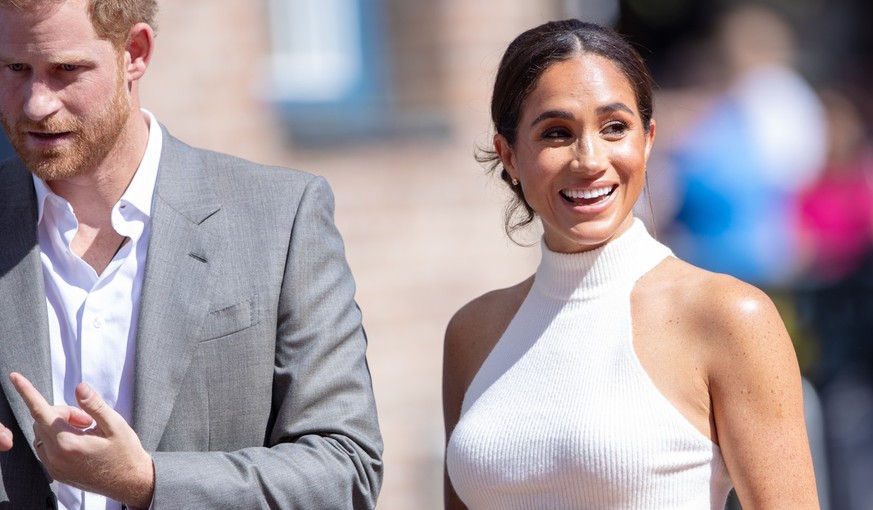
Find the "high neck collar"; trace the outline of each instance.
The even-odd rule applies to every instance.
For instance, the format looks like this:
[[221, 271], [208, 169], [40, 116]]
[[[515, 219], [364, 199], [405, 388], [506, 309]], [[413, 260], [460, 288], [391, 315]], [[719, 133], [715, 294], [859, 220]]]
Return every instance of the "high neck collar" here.
[[534, 290], [551, 297], [566, 300], [584, 300], [597, 298], [621, 287], [630, 286], [667, 256], [672, 255], [671, 250], [650, 236], [641, 220], [635, 218], [631, 227], [626, 231], [600, 248], [584, 252], [571, 254], [556, 253], [548, 249], [545, 242], [541, 243], [542, 259], [535, 275]]

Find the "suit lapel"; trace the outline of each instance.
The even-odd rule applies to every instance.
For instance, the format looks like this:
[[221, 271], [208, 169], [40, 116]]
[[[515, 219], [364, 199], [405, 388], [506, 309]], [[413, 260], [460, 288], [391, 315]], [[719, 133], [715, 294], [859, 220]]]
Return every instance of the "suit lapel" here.
[[165, 132], [151, 222], [151, 233], [144, 277], [138, 323], [134, 397], [133, 425], [147, 451], [156, 449], [169, 418], [195, 348], [197, 333], [208, 311], [207, 293], [212, 276], [210, 261], [219, 254], [222, 239], [207, 227], [220, 206], [211, 190], [205, 169], [197, 151], [183, 144]]
[[[138, 322], [133, 424], [147, 450], [156, 449], [169, 417], [195, 347], [195, 337], [208, 311], [207, 292], [211, 281], [210, 261], [220, 253], [222, 239], [205, 227], [208, 220], [221, 208], [209, 185], [206, 170], [196, 151], [168, 135], [164, 127], [164, 139], [151, 223], [151, 235], [144, 277]], [[51, 362], [44, 285], [36, 228], [37, 210], [31, 175], [16, 159], [0, 168], [0, 306], [0, 385], [24, 435], [32, 443], [32, 417], [8, 379], [9, 372], [17, 371], [25, 375], [48, 400], [52, 400]]]
[[16, 158], [0, 168], [0, 188], [2, 195], [0, 202], [0, 383], [21, 430], [29, 441], [33, 442], [32, 419], [28, 410], [8, 379], [8, 374], [14, 371], [19, 372], [26, 376], [49, 402], [53, 401], [48, 323], [44, 289], [44, 282], [39, 250], [36, 224], [37, 216], [36, 198], [30, 174]]

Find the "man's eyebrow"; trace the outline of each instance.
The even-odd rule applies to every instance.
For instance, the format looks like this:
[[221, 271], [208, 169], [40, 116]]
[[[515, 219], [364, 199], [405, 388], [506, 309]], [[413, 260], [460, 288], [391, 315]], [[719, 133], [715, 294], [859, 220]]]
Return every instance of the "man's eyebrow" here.
[[[82, 53], [77, 52], [75, 53], [66, 53], [48, 56], [44, 61], [51, 65], [76, 64], [84, 64], [92, 61], [92, 58]], [[0, 64], [7, 65], [14, 63], [26, 63], [26, 61], [10, 55], [0, 54]]]
[[74, 64], [83, 64], [92, 60], [85, 55], [80, 53], [69, 53], [67, 54], [62, 54], [50, 56], [47, 60], [51, 65]]

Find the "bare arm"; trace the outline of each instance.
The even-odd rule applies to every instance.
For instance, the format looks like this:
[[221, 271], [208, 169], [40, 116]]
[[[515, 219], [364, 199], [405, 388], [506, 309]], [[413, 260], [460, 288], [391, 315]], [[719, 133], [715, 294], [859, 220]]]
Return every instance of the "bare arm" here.
[[[445, 335], [443, 365], [442, 386], [443, 409], [446, 446], [459, 417], [464, 394], [468, 384], [465, 363], [469, 358], [465, 354], [462, 330], [467, 328], [460, 323], [464, 321], [456, 315], [449, 324]], [[444, 469], [444, 501], [446, 510], [466, 510], [466, 507], [455, 492], [448, 475], [447, 469]]]
[[720, 291], [715, 299], [710, 298], [712, 308], [707, 333], [714, 339], [710, 369], [710, 384], [716, 428], [721, 450], [742, 506], [745, 510], [782, 508], [805, 509], [819, 508], [811, 456], [805, 426], [800, 374], [793, 346], [777, 311], [768, 297], [757, 289], [732, 279], [718, 282]]

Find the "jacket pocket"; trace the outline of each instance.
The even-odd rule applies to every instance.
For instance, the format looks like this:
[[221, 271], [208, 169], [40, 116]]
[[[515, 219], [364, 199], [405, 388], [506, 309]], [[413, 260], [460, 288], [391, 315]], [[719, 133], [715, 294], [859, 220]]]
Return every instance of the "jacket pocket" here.
[[233, 305], [209, 312], [204, 322], [200, 335], [201, 341], [207, 341], [230, 335], [248, 328], [258, 323], [258, 315], [257, 300], [255, 296]]

